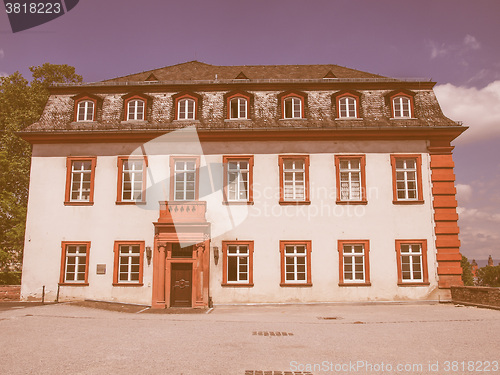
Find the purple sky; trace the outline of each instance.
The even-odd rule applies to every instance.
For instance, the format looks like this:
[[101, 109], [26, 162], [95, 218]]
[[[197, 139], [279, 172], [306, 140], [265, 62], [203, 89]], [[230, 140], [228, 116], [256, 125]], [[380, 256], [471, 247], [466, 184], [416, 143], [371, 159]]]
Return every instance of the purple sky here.
[[435, 90], [446, 115], [471, 127], [456, 143], [455, 155], [462, 247], [462, 252], [470, 258], [485, 259], [490, 254], [500, 259], [500, 193], [500, 59], [499, 26], [500, 2], [496, 0], [424, 0], [416, 1], [386, 0], [256, 0], [250, 1], [218, 0], [155, 1], [151, 0], [82, 0], [74, 9], [62, 17], [30, 30], [12, 34], [4, 8], [0, 3], [0, 75], [7, 75], [19, 70], [25, 77], [30, 77], [28, 67], [48, 63], [73, 65], [86, 81], [97, 81], [192, 60], [218, 65], [287, 64], [322, 64], [331, 63], [392, 77], [429, 77], [438, 83]]

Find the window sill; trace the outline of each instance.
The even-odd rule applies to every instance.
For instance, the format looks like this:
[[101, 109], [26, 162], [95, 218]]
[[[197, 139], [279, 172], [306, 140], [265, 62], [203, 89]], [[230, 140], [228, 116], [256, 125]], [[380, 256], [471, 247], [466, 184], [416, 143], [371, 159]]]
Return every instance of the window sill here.
[[311, 287], [314, 285], [311, 283], [280, 283], [280, 286], [283, 287]]
[[201, 122], [197, 119], [176, 119], [171, 121], [173, 122], [172, 123], [184, 123], [188, 122], [199, 123]]
[[366, 200], [356, 201], [341, 201], [337, 200], [336, 203], [336, 204], [343, 205], [367, 205], [368, 202]]
[[334, 119], [337, 120], [350, 120], [348, 121], [353, 120], [363, 120], [363, 118], [357, 117], [338, 117]]
[[401, 282], [398, 282], [398, 286], [403, 287], [411, 287], [422, 286], [426, 286], [430, 285], [430, 282], [409, 282], [405, 283]]
[[66, 206], [91, 206], [95, 203], [93, 202], [79, 202], [65, 201], [64, 204]]
[[146, 120], [125, 120], [120, 122], [123, 125], [131, 124], [144, 125], [148, 123], [148, 121]]
[[230, 118], [228, 119], [224, 119], [224, 122], [237, 122], [239, 121], [248, 122], [252, 121], [252, 119], [246, 118]]
[[239, 287], [237, 288], [246, 287], [252, 287], [255, 285], [252, 283], [247, 284], [235, 283], [236, 284], [228, 283], [221, 283], [221, 286], [224, 287]]
[[223, 201], [222, 204], [225, 205], [254, 205], [254, 202], [252, 201]]
[[417, 118], [411, 117], [391, 117], [390, 120], [417, 120]]
[[84, 120], [80, 120], [82, 121], [72, 121], [70, 124], [70, 126], [81, 125], [90, 125], [97, 124], [97, 121], [94, 120], [90, 121]]
[[66, 282], [62, 283], [58, 283], [59, 286], [89, 286], [89, 285], [88, 281], [87, 283], [71, 283]]
[[361, 283], [351, 283], [339, 282], [339, 284], [338, 285], [342, 287], [369, 287], [371, 286], [371, 282]]
[[279, 201], [279, 204], [282, 205], [310, 205], [311, 203], [311, 201]]
[[116, 205], [146, 205], [146, 202], [144, 201], [126, 201], [115, 201]]
[[277, 121], [283, 121], [298, 120], [307, 120], [307, 118], [281, 118]]
[[424, 200], [407, 200], [409, 201], [403, 200], [393, 200], [393, 204], [400, 205], [405, 205], [420, 204], [424, 204]]
[[142, 283], [113, 283], [112, 285], [115, 287], [141, 287], [145, 285]]

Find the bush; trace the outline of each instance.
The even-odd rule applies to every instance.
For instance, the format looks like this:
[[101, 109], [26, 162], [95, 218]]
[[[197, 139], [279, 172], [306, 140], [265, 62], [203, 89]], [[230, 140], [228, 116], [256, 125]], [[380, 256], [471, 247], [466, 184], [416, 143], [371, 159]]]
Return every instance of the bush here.
[[0, 272], [0, 285], [20, 285], [21, 283], [21, 272]]

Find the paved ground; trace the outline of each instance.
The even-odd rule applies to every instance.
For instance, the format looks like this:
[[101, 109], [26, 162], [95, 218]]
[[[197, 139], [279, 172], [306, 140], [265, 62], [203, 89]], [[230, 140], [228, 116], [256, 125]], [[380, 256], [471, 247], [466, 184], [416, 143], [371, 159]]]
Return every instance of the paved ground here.
[[40, 306], [20, 305], [0, 311], [0, 374], [213, 374], [217, 375], [292, 374], [310, 373], [315, 374], [465, 374], [500, 373], [500, 311], [467, 307], [456, 307], [450, 304], [374, 305], [293, 305], [279, 306], [217, 307], [208, 314], [152, 314], [112, 311], [66, 304]]

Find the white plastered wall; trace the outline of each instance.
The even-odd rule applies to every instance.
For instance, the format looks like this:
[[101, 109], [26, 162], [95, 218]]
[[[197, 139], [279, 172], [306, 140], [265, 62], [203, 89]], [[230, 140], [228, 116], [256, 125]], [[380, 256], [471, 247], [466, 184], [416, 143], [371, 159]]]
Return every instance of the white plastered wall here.
[[[254, 155], [254, 206], [223, 206], [220, 190], [207, 197], [207, 220], [211, 223], [213, 237], [210, 245], [221, 247], [223, 240], [254, 240], [253, 274], [254, 286], [250, 288], [222, 287], [222, 258], [216, 266], [211, 253], [210, 292], [215, 304], [236, 303], [355, 301], [430, 299], [437, 287], [435, 245], [429, 163], [426, 141], [367, 141], [337, 142], [325, 141], [297, 142], [258, 142], [204, 143], [202, 163], [221, 163], [223, 155], [239, 154]], [[89, 286], [60, 286], [60, 299], [91, 299], [151, 304], [152, 267], [144, 259], [144, 287], [116, 287], [112, 285], [114, 260], [113, 241], [144, 241], [146, 247], [154, 244], [154, 223], [158, 218], [158, 200], [168, 200], [169, 156], [156, 149], [148, 155], [148, 196], [152, 197], [145, 206], [116, 205], [117, 183], [117, 156], [127, 155], [139, 146], [135, 144], [83, 144], [79, 145], [34, 145], [32, 161], [22, 287], [22, 299], [39, 299], [44, 285], [47, 300], [55, 300], [60, 276], [62, 241], [91, 241], [89, 261]], [[279, 183], [278, 158], [280, 154], [310, 154], [311, 205], [306, 206], [279, 206], [277, 195]], [[368, 204], [364, 206], [343, 206], [335, 204], [335, 179], [334, 154], [366, 154], [366, 180]], [[424, 204], [412, 205], [393, 205], [390, 153], [418, 153], [422, 155], [422, 180]], [[395, 245], [395, 239], [427, 239], [427, 260], [430, 285], [418, 287], [398, 287]], [[312, 287], [280, 287], [279, 240], [312, 240], [311, 266]], [[64, 206], [66, 180], [66, 156], [97, 156], [94, 201], [94, 206]], [[338, 239], [349, 240], [370, 240], [370, 287], [339, 287]], [[96, 275], [96, 264], [106, 264], [106, 275]], [[168, 153], [180, 155], [187, 152], [181, 145]], [[230, 212], [233, 223], [227, 218]]]

